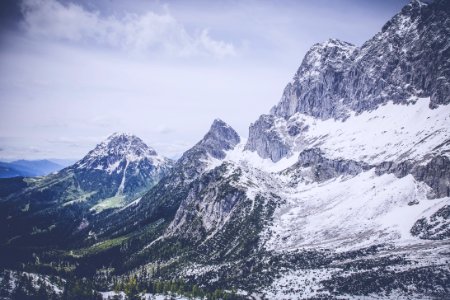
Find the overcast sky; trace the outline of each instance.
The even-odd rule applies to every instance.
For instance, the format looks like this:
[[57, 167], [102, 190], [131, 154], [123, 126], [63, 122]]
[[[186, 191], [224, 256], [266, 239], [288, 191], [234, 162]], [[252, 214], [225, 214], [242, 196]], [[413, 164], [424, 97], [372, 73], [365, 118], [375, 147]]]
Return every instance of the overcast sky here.
[[24, 1], [2, 0], [0, 7], [0, 159], [80, 158], [98, 143], [113, 132], [128, 132], [136, 134], [160, 153], [169, 157], [178, 156], [202, 138], [215, 118], [220, 118], [231, 125], [244, 138], [248, 135], [248, 125], [278, 102], [285, 86], [294, 74], [307, 50], [315, 43], [336, 38], [360, 45], [380, 30], [383, 25], [409, 1], [374, 0], [242, 1], [129, 1], [102, 0], [86, 1], [28, 0]]

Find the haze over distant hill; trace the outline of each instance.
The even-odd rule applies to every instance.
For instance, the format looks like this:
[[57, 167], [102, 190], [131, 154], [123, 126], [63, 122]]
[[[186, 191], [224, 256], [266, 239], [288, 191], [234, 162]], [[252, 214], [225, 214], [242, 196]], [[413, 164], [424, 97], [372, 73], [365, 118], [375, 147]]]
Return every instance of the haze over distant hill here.
[[[232, 126], [217, 118], [203, 137], [176, 161], [161, 156], [138, 137], [130, 134], [115, 133], [100, 143], [76, 163], [56, 173], [36, 178], [12, 178], [0, 180], [0, 275], [0, 299], [22, 299], [39, 294], [36, 299], [95, 299], [127, 295], [125, 299], [148, 299], [148, 293], [157, 294], [156, 299], [181, 298], [216, 300], [293, 299], [450, 299], [450, 39], [450, 7], [448, 0], [425, 1], [413, 0], [383, 26], [379, 32], [359, 47], [336, 38], [312, 45], [275, 107], [250, 124], [248, 140], [242, 139]], [[149, 109], [147, 118], [138, 121], [150, 120], [155, 113]], [[235, 110], [239, 114], [244, 108], [236, 105]], [[120, 106], [121, 112], [131, 113]]]
[[57, 162], [50, 160], [45, 159], [43, 160], [19, 160], [11, 162], [0, 162], [0, 178], [7, 178], [20, 176], [27, 177], [43, 176], [60, 170], [64, 168], [66, 164], [65, 160], [61, 160]]

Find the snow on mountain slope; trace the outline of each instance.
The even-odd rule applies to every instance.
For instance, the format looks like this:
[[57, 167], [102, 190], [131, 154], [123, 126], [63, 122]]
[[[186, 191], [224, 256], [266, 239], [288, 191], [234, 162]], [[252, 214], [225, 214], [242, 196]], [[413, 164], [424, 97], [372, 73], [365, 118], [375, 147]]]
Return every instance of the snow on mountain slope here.
[[[70, 224], [70, 229], [65, 231], [62, 237], [54, 240], [63, 243], [64, 238], [68, 238], [71, 232], [75, 234], [81, 231], [88, 231], [88, 225], [92, 223], [94, 214], [110, 209], [116, 209], [124, 206], [140, 197], [163, 178], [172, 167], [172, 161], [159, 155], [136, 136], [116, 133], [100, 143], [82, 159], [73, 165], [65, 168], [56, 173], [33, 180], [26, 187], [8, 195], [0, 200], [2, 214], [0, 214], [7, 230], [2, 232], [1, 239], [7, 240], [12, 236], [22, 235], [24, 240], [30, 239], [27, 235], [31, 233], [33, 239], [39, 234], [46, 235], [49, 227], [59, 229]], [[65, 214], [72, 210], [77, 210], [68, 219]], [[29, 221], [35, 217], [38, 221]]]
[[128, 196], [138, 194], [158, 182], [168, 171], [173, 163], [170, 160], [157, 154], [155, 150], [147, 145], [139, 138], [131, 134], [119, 133], [115, 133], [99, 144], [82, 159], [75, 164], [67, 169], [72, 171], [80, 177], [82, 184], [85, 183], [87, 189], [92, 189], [89, 182], [85, 179], [92, 177], [92, 181], [98, 185], [100, 180], [102, 186], [110, 186], [110, 191], [105, 199], [114, 196]]
[[[429, 98], [420, 98], [408, 105], [394, 104], [390, 102], [373, 111], [365, 111], [360, 114], [351, 113], [350, 117], [343, 121], [334, 119], [322, 120], [313, 117], [298, 113], [287, 120], [277, 117], [274, 129], [280, 134], [285, 144], [290, 146], [292, 152], [318, 147], [322, 150], [327, 157], [333, 159], [345, 159], [363, 162], [370, 164], [377, 164], [387, 161], [401, 162], [409, 159], [424, 162], [437, 155], [450, 156], [450, 106], [441, 106], [435, 109], [429, 109]], [[300, 127], [300, 134], [292, 136], [289, 133], [289, 129], [294, 126]]]
[[[450, 143], [450, 106], [441, 106], [435, 109], [429, 109], [429, 98], [420, 98], [407, 105], [388, 103], [373, 111], [365, 111], [360, 114], [353, 113], [345, 120], [323, 120], [297, 113], [287, 120], [277, 117], [274, 128], [290, 148], [291, 154], [274, 163], [270, 158], [262, 158], [257, 153], [245, 149], [245, 141], [228, 151], [224, 159], [209, 158], [207, 170], [211, 170], [226, 162], [230, 171], [237, 168], [241, 173], [239, 187], [246, 190], [248, 198], [254, 200], [257, 195], [273, 193], [282, 199], [274, 214], [273, 224], [264, 234], [267, 241], [266, 246], [269, 251], [290, 251], [306, 248], [338, 249], [345, 251], [386, 243], [400, 244], [405, 242], [418, 243], [420, 239], [411, 235], [410, 231], [417, 220], [427, 217], [449, 203], [449, 197], [431, 200], [433, 194], [429, 186], [410, 175], [399, 178], [392, 174], [381, 174], [373, 169], [351, 176], [343, 174], [324, 182], [313, 182], [310, 168], [293, 167], [302, 151], [318, 148], [322, 151], [325, 158], [333, 161], [350, 160], [363, 164], [375, 166], [390, 160], [397, 163], [408, 160], [423, 164], [438, 155], [449, 157]], [[294, 127], [299, 128], [298, 134], [291, 136], [288, 129]], [[301, 173], [300, 179], [292, 180], [293, 172]]]
[[167, 159], [157, 154], [155, 150], [147, 145], [140, 139], [132, 134], [120, 133], [115, 133], [99, 144], [80, 161], [76, 163], [76, 167], [80, 169], [89, 169], [104, 170], [110, 173], [115, 172], [119, 173], [121, 170], [120, 166], [123, 159], [128, 163], [133, 162], [138, 162], [143, 160], [147, 160], [155, 167], [162, 165], [168, 161]]
[[[263, 158], [255, 152], [245, 149], [246, 140], [232, 150], [228, 151], [225, 160], [249, 164], [257, 168], [270, 172], [282, 171], [297, 162], [299, 153], [305, 150], [316, 148], [320, 148], [328, 159], [345, 159], [375, 165], [388, 161], [402, 162], [408, 160], [412, 160], [423, 164], [439, 154], [450, 158], [450, 106], [441, 106], [435, 109], [429, 109], [429, 98], [420, 98], [408, 105], [388, 103], [375, 110], [362, 112], [361, 114], [351, 113], [351, 116], [344, 120], [337, 120], [333, 119], [323, 120], [299, 113], [295, 114], [287, 120], [276, 117], [275, 126], [270, 129], [277, 132], [285, 145], [289, 146], [290, 154], [275, 162], [268, 158]], [[212, 159], [210, 163], [212, 168], [219, 165], [222, 160]], [[297, 135], [290, 135], [289, 130], [295, 127], [300, 131]]]
[[[289, 158], [285, 158], [275, 163], [268, 159], [263, 159], [255, 153], [243, 149], [243, 143], [228, 151], [224, 160], [211, 159], [209, 163], [210, 170], [223, 164], [227, 164], [228, 174], [232, 174], [238, 169], [241, 175], [239, 182], [235, 184], [246, 191], [248, 198], [254, 200], [257, 195], [274, 194], [281, 199], [274, 213], [272, 224], [262, 235], [266, 249], [270, 251], [294, 251], [300, 249], [331, 249], [341, 251], [347, 251], [367, 247], [378, 244], [411, 244], [420, 243], [424, 241], [410, 234], [410, 230], [419, 219], [428, 217], [444, 206], [450, 204], [450, 198], [429, 199], [433, 193], [428, 185], [418, 181], [411, 175], [399, 178], [392, 174], [377, 174], [374, 168], [354, 176], [342, 175], [323, 182], [311, 182], [309, 177], [310, 167], [300, 170], [303, 175], [302, 179], [293, 179], [291, 170], [287, 169], [296, 163], [298, 155], [293, 155]], [[381, 132], [385, 129], [374, 127]]]
[[265, 294], [270, 299], [318, 297], [329, 295], [385, 295], [413, 287], [428, 296], [428, 280], [439, 281], [432, 287], [449, 287], [444, 281], [450, 274], [446, 263], [449, 231], [445, 228], [448, 224], [450, 157], [450, 115], [446, 82], [436, 83], [448, 69], [446, 56], [448, 29], [438, 24], [448, 22], [442, 3], [425, 5], [415, 0], [383, 27], [382, 32], [359, 48], [336, 39], [314, 45], [307, 54], [293, 80], [286, 88], [279, 104], [250, 126], [248, 142], [243, 142], [235, 131], [221, 120], [215, 120], [205, 137], [183, 155], [165, 177], [138, 200], [127, 205], [119, 198], [127, 188], [129, 170], [143, 170], [142, 162], [154, 157], [152, 150], [140, 151], [140, 141], [128, 136], [112, 138], [125, 141], [116, 144], [108, 141], [98, 146], [78, 167], [93, 169], [92, 178], [104, 173], [116, 175], [111, 195], [107, 190], [96, 208], [125, 205], [111, 214], [99, 214], [88, 225], [94, 239], [107, 241], [111, 236], [127, 239], [121, 248], [123, 272], [138, 272], [143, 267], [161, 263], [167, 279], [182, 278], [207, 286], [212, 285], [241, 288], [257, 297]]
[[267, 230], [268, 238], [266, 248], [272, 251], [290, 251], [300, 249], [333, 249], [339, 251], [346, 251], [378, 244], [391, 243], [399, 244], [423, 242], [418, 238], [411, 235], [410, 231], [416, 221], [424, 216], [430, 215], [445, 205], [450, 203], [450, 197], [430, 200], [426, 198], [431, 188], [417, 181], [410, 175], [402, 178], [398, 178], [391, 174], [377, 176], [373, 169], [350, 178], [340, 177], [321, 183], [304, 184], [300, 183], [296, 188], [286, 188], [281, 191], [280, 196], [287, 201], [275, 211], [273, 223]]
[[[447, 232], [444, 227], [448, 220], [446, 207], [449, 203], [450, 171], [449, 165], [450, 149], [450, 109], [447, 92], [448, 80], [437, 73], [448, 69], [448, 22], [449, 7], [442, 0], [429, 4], [414, 0], [387, 23], [380, 32], [360, 47], [336, 40], [331, 40], [315, 45], [308, 51], [292, 81], [287, 86], [280, 101], [268, 115], [263, 115], [250, 127], [249, 138], [245, 146], [229, 152], [225, 160], [246, 167], [241, 170], [257, 169], [266, 173], [266, 178], [250, 188], [252, 194], [275, 193], [281, 200], [274, 213], [273, 223], [265, 232], [266, 248], [271, 251], [289, 251], [318, 248], [345, 251], [386, 243], [397, 245], [423, 243], [423, 239], [440, 236], [445, 239]], [[417, 234], [410, 234], [413, 227]]]
[[245, 148], [246, 141], [244, 140], [232, 149], [226, 152], [226, 155], [224, 159], [217, 159], [209, 156], [207, 161], [206, 159], [207, 166], [206, 170], [211, 170], [219, 166], [224, 162], [227, 162], [243, 166], [247, 166], [263, 171], [270, 173], [279, 172], [288, 168], [295, 164], [298, 160], [299, 151], [288, 157], [283, 158], [280, 161], [274, 162], [269, 159], [264, 158], [260, 157], [257, 153], [243, 149]]

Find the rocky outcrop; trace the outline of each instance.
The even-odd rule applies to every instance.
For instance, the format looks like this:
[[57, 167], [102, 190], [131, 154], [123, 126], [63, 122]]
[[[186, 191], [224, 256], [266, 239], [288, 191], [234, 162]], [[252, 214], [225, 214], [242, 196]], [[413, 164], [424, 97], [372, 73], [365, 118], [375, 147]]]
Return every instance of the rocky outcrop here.
[[[121, 223], [117, 223], [117, 216], [114, 214], [98, 220], [96, 232], [102, 235], [125, 233], [135, 230], [144, 224], [158, 222], [162, 219], [167, 220], [172, 220], [179, 209], [181, 205], [188, 205], [183, 203], [188, 203], [193, 195], [197, 195], [195, 192], [198, 183], [197, 179], [203, 175], [212, 159], [220, 159], [225, 157], [227, 151], [235, 147], [240, 141], [240, 137], [233, 128], [221, 120], [216, 119], [212, 124], [209, 130], [202, 139], [190, 149], [185, 152], [182, 156], [174, 165], [167, 176], [162, 179], [159, 183], [145, 194], [137, 205], [128, 207], [120, 212]], [[199, 189], [206, 189], [206, 183], [200, 183]]]
[[423, 164], [418, 163], [410, 160], [399, 163], [391, 162], [393, 161], [386, 162], [376, 165], [372, 165], [358, 161], [342, 159], [333, 159], [327, 158], [319, 148], [313, 148], [302, 151], [299, 155], [297, 163], [281, 173], [290, 175], [294, 183], [304, 179], [313, 182], [321, 182], [343, 175], [347, 175], [354, 176], [364, 171], [374, 168], [377, 175], [389, 174], [393, 174], [397, 177], [401, 178], [410, 174], [418, 181], [426, 183], [432, 189], [433, 193], [428, 196], [432, 198], [450, 197], [450, 159], [445, 156], [438, 156]]
[[225, 152], [232, 149], [240, 142], [240, 138], [236, 131], [222, 120], [216, 119], [212, 124], [210, 129], [203, 139], [193, 147], [201, 148], [207, 153], [213, 157], [217, 159], [223, 159], [225, 156]]
[[409, 174], [412, 174], [416, 180], [424, 182], [432, 188], [434, 195], [429, 195], [438, 198], [450, 196], [450, 159], [445, 156], [437, 156], [425, 164], [421, 164], [411, 161], [406, 161], [398, 164], [394, 162], [385, 162], [377, 166], [376, 167], [376, 173], [380, 175], [386, 173], [392, 173], [399, 177], [403, 177]]
[[412, 235], [417, 236], [422, 239], [433, 240], [441, 240], [450, 238], [450, 206], [446, 205], [433, 214], [429, 217], [419, 219], [413, 226], [410, 231]]
[[245, 192], [233, 186], [233, 181], [236, 180], [235, 176], [226, 177], [227, 167], [225, 163], [209, 172], [204, 174], [193, 183], [186, 198], [181, 202], [178, 210], [165, 235], [182, 235], [192, 240], [199, 240], [205, 238], [206, 234], [218, 229], [222, 226], [238, 201], [246, 199]]
[[306, 168], [310, 168], [309, 173], [312, 181], [317, 182], [321, 182], [343, 175], [351, 175], [353, 176], [371, 168], [371, 166], [362, 162], [341, 159], [337, 160], [326, 158], [318, 148], [310, 149], [301, 152], [298, 159], [298, 162], [288, 170], [294, 171]]
[[[315, 45], [308, 51], [292, 81], [287, 85], [279, 103], [270, 111], [270, 115], [264, 115], [251, 125], [245, 150], [256, 151], [262, 158], [270, 158], [275, 162], [290, 154], [292, 150], [280, 133], [276, 125], [279, 118], [287, 120], [295, 114], [299, 113], [322, 119], [332, 118], [346, 120], [353, 112], [360, 113], [364, 111], [373, 110], [389, 101], [401, 104], [414, 103], [418, 97], [430, 97], [430, 107], [435, 108], [440, 105], [450, 104], [450, 83], [448, 79], [450, 72], [450, 43], [448, 39], [450, 32], [450, 6], [444, 1], [438, 0], [429, 4], [414, 0], [383, 26], [382, 30], [360, 47], [334, 39]], [[297, 135], [301, 135], [301, 130], [294, 131]]]
[[251, 124], [249, 131], [249, 137], [248, 142], [245, 147], [245, 150], [255, 151], [263, 158], [270, 158], [271, 160], [276, 162], [285, 156], [290, 152], [290, 147], [285, 142], [276, 129], [275, 124], [275, 117], [271, 115], [262, 115], [255, 123]]
[[450, 103], [450, 85], [448, 78], [450, 71], [450, 43], [448, 39], [450, 32], [449, 5], [444, 1], [438, 1], [428, 4], [416, 0], [404, 7], [402, 11], [385, 24], [379, 33], [358, 48], [348, 43], [333, 39], [313, 46], [308, 52], [293, 79], [286, 87], [280, 102], [271, 110], [271, 114], [279, 117], [288, 118], [297, 112], [324, 119], [329, 118], [345, 118], [350, 111], [360, 112], [373, 109], [384, 102], [406, 103], [413, 97], [431, 97], [431, 106]]
[[330, 39], [324, 43], [314, 45], [306, 54], [300, 67], [292, 80], [286, 87], [282, 96], [280, 103], [271, 109], [271, 114], [279, 117], [288, 118], [297, 112], [299, 112], [318, 117], [325, 118], [344, 115], [345, 111], [340, 98], [344, 97], [342, 89], [342, 85], [351, 62], [350, 57], [356, 48], [354, 45], [334, 39]]
[[186, 179], [191, 180], [195, 179], [195, 177], [202, 173], [207, 164], [208, 161], [211, 157], [215, 159], [222, 159], [226, 156], [225, 152], [232, 149], [240, 142], [240, 138], [236, 131], [222, 120], [216, 119], [212, 124], [209, 130], [203, 138], [194, 146], [183, 154], [181, 158], [177, 161], [175, 169], [179, 172], [184, 173]]
[[[173, 165], [172, 161], [157, 154], [155, 150], [147, 145], [139, 138], [131, 134], [115, 133], [99, 144], [82, 159], [75, 164], [63, 170], [61, 173], [68, 174], [73, 174], [77, 183], [82, 190], [87, 192], [96, 191], [98, 195], [99, 187], [104, 197], [111, 197], [115, 195], [126, 196], [132, 198], [137, 194], [141, 193], [157, 183], [161, 178], [165, 176]], [[58, 173], [56, 177], [61, 176]]]

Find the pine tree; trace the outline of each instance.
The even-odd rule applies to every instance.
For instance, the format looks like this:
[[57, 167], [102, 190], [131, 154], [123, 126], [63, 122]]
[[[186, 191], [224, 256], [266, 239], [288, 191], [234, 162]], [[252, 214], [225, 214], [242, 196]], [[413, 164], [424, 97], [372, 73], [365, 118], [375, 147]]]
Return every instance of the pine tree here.
[[42, 282], [41, 281], [39, 288], [37, 292], [37, 295], [38, 299], [48, 299], [50, 298], [47, 291], [45, 284]]
[[4, 277], [3, 277], [1, 289], [0, 296], [9, 296], [12, 290], [11, 279], [10, 273], [9, 271], [5, 271], [4, 273]]
[[140, 299], [139, 294], [138, 286], [136, 277], [132, 276], [134, 277], [130, 277], [127, 283], [125, 284], [124, 289], [125, 292], [128, 297], [128, 299], [132, 300], [136, 300]]
[[23, 283], [19, 278], [16, 286], [11, 295], [11, 299], [14, 300], [23, 300], [28, 298], [28, 296], [24, 289]]
[[200, 296], [200, 292], [198, 287], [197, 285], [193, 285], [192, 289], [192, 293], [193, 297], [198, 297]]

